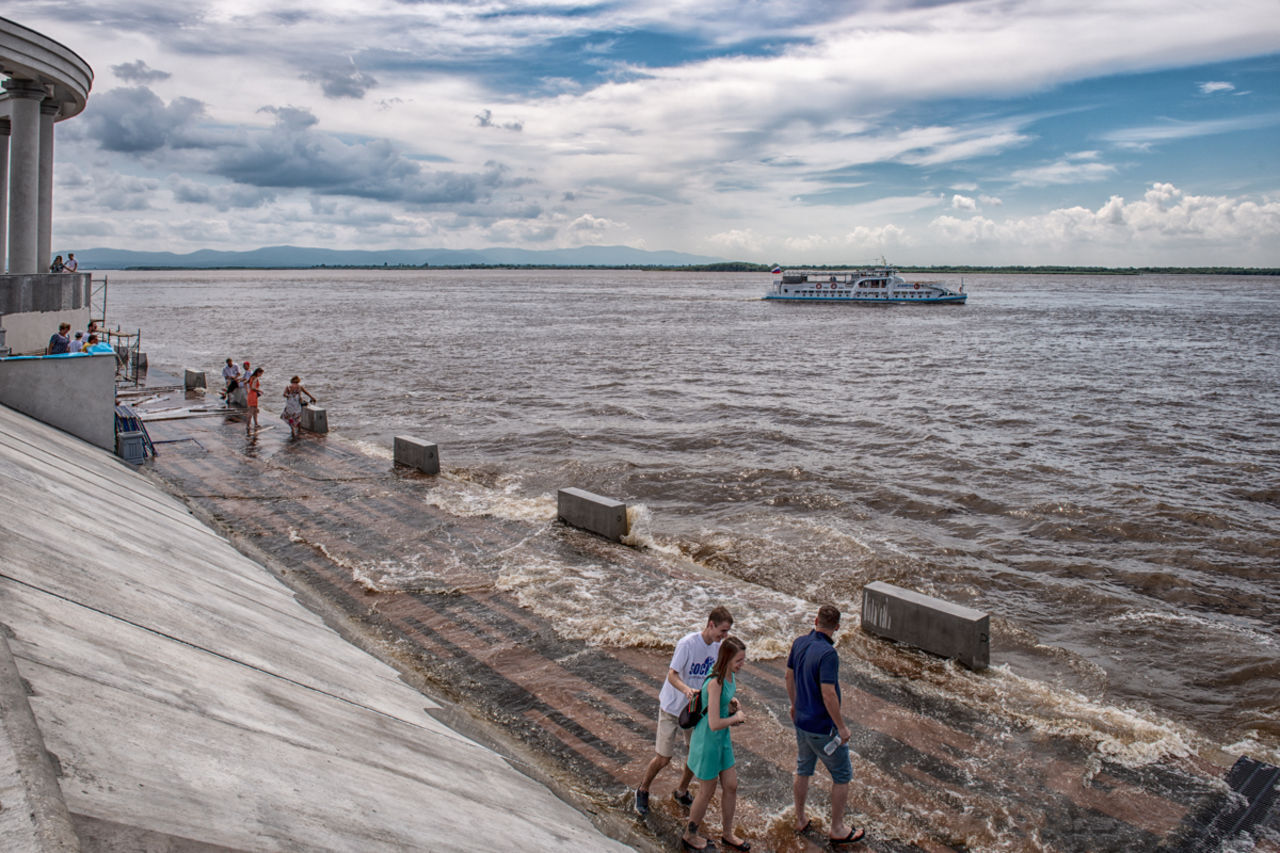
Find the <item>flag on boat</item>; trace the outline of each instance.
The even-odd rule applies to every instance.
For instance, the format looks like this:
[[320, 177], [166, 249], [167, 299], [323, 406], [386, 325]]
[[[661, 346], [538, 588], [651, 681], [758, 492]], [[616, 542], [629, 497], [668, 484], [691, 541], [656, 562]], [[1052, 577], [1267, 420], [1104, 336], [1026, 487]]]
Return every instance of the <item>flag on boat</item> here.
[[775, 265], [771, 271], [772, 274], [779, 274], [783, 271], [779, 265]]

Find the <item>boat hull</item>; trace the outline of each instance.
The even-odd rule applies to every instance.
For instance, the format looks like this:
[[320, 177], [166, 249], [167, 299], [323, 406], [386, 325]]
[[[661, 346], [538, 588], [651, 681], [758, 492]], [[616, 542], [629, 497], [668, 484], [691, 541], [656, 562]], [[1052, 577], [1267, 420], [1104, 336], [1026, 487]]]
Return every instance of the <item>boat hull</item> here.
[[812, 303], [831, 303], [876, 305], [897, 304], [964, 304], [968, 294], [958, 294], [935, 297], [909, 298], [898, 298], [875, 295], [863, 296], [806, 296], [780, 295], [771, 293], [761, 297], [765, 300]]

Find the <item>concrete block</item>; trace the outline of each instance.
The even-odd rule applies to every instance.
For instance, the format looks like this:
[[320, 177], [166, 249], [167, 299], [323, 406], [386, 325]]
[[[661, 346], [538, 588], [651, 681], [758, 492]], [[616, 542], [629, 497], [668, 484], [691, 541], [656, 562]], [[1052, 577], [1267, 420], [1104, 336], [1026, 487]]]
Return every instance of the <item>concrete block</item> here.
[[601, 496], [576, 488], [566, 488], [558, 490], [557, 502], [559, 518], [569, 524], [595, 533], [608, 539], [619, 541], [629, 532], [626, 504], [617, 500]]
[[325, 408], [310, 405], [303, 408], [301, 420], [301, 428], [314, 433], [328, 433], [327, 416]]
[[116, 454], [125, 461], [136, 465], [141, 464], [145, 459], [145, 445], [143, 432], [137, 431], [124, 431], [116, 434]]
[[882, 582], [874, 582], [864, 587], [862, 609], [862, 629], [868, 633], [910, 645], [941, 656], [953, 658], [975, 671], [989, 665], [989, 614]]
[[439, 458], [437, 445], [416, 438], [405, 436], [395, 436], [394, 441], [394, 450], [393, 455], [395, 463], [414, 467], [427, 474], [439, 474]]
[[184, 384], [185, 390], [190, 391], [196, 388], [207, 388], [207, 381], [205, 372], [196, 371], [185, 369]]

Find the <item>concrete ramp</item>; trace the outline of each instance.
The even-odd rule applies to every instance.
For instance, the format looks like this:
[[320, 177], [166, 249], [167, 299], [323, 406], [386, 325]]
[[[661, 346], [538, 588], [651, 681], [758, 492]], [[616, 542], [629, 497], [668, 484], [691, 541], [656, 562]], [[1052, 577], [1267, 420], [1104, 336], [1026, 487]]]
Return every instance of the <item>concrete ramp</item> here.
[[[346, 642], [264, 569], [191, 516], [183, 505], [110, 455], [0, 406], [0, 620], [23, 684], [0, 685], [9, 699], [25, 695], [83, 849], [170, 849], [403, 851], [408, 850], [624, 850], [576, 811], [490, 750], [444, 726], [426, 712], [439, 706], [402, 682], [394, 670]], [[0, 743], [0, 787], [23, 777], [21, 745]]]

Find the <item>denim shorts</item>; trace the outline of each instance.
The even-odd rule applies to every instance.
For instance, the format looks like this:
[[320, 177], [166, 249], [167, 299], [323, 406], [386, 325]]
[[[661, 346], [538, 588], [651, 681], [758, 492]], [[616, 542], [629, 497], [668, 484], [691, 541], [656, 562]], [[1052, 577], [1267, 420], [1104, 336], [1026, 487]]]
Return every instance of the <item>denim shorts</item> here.
[[814, 776], [816, 760], [821, 760], [828, 770], [834, 784], [848, 784], [852, 779], [852, 772], [850, 752], [847, 744], [841, 744], [828, 756], [822, 749], [837, 735], [835, 730], [825, 734], [816, 734], [796, 728], [797, 756], [796, 776]]

